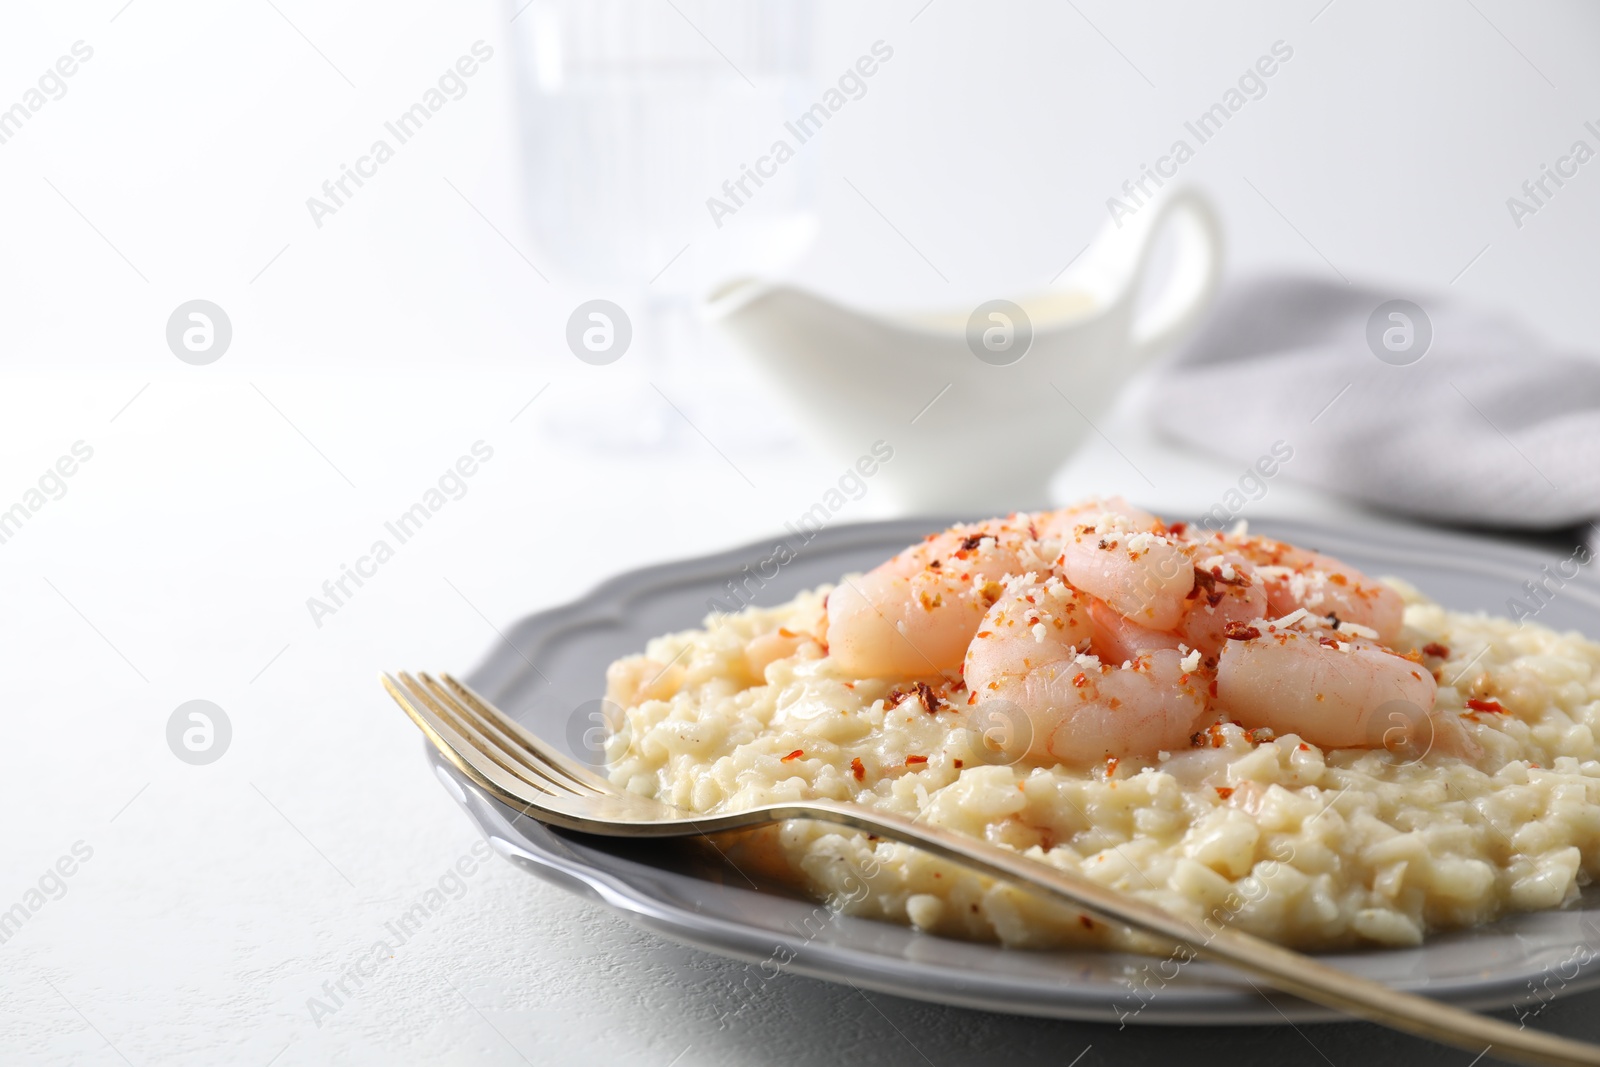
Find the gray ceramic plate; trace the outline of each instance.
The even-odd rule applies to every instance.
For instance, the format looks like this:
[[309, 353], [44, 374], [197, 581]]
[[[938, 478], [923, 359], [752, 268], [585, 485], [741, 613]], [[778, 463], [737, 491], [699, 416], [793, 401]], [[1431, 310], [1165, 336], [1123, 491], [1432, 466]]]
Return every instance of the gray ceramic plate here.
[[[489, 799], [435, 757], [441, 779], [499, 850], [530, 871], [616, 910], [641, 926], [706, 950], [756, 963], [793, 954], [787, 970], [913, 998], [1011, 1013], [1140, 1023], [1273, 1023], [1332, 1017], [1319, 1007], [1279, 996], [1272, 1008], [1237, 974], [1215, 964], [1191, 963], [1155, 995], [1135, 996], [1126, 976], [1149, 961], [1124, 954], [1019, 951], [928, 936], [896, 925], [835, 915], [818, 929], [818, 905], [775, 888], [754, 889], [739, 875], [692, 860], [670, 843], [641, 844], [583, 837], [550, 830]], [[641, 650], [651, 636], [697, 625], [730, 581], [772, 554], [776, 539], [713, 556], [643, 569], [612, 579], [583, 600], [521, 620], [470, 677], [471, 684], [534, 731], [581, 756], [581, 730], [603, 687], [603, 670], [616, 657]], [[1574, 946], [1600, 943], [1600, 890], [1567, 910], [1515, 916], [1490, 926], [1436, 937], [1420, 948], [1332, 955], [1329, 961], [1373, 979], [1470, 1007], [1504, 1007], [1527, 999], [1535, 985], [1544, 997], [1600, 986], [1600, 956], [1574, 953]], [[1359, 532], [1298, 523], [1262, 521], [1251, 529], [1334, 553], [1369, 573], [1399, 575], [1452, 608], [1506, 613], [1506, 602], [1553, 557], [1464, 536], [1377, 527]], [[946, 521], [906, 520], [826, 529], [762, 587], [753, 602], [773, 605], [852, 570], [865, 570]], [[1538, 616], [1540, 623], [1600, 636], [1600, 586], [1585, 577], [1567, 584]]]

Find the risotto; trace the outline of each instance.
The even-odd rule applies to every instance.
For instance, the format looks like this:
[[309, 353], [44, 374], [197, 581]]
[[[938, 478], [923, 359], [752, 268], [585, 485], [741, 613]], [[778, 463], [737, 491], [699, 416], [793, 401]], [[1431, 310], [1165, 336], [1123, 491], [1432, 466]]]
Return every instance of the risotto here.
[[[1253, 644], [1304, 641], [1292, 616], [1233, 626], [1215, 652], [1181, 642], [1172, 651], [1187, 686], [1223, 680], [1177, 744], [1161, 734], [1159, 747], [1058, 723], [1062, 698], [1021, 689], [1006, 718], [968, 687], [976, 671], [970, 646], [965, 669], [919, 671], [920, 676], [867, 676], [838, 653], [839, 613], [829, 623], [831, 587], [808, 592], [780, 607], [711, 616], [701, 629], [661, 637], [608, 672], [608, 697], [618, 711], [605, 756], [613, 782], [691, 812], [710, 813], [808, 797], [850, 801], [973, 835], [1194, 918], [1212, 917], [1296, 948], [1418, 944], [1429, 931], [1482, 923], [1507, 912], [1554, 908], [1570, 902], [1600, 867], [1600, 644], [1530, 623], [1448, 611], [1392, 579], [1382, 589], [1400, 605], [1385, 650], [1431, 682], [1426, 717], [1372, 718], [1361, 743], [1319, 743], [1302, 731], [1259, 725], [1245, 697], [1229, 697], [1227, 663]], [[757, 862], [851, 914], [903, 922], [934, 933], [1022, 946], [1129, 945], [1128, 935], [1066, 907], [896, 843], [812, 821], [794, 820], [748, 840], [735, 862]], [[1113, 670], [1092, 653], [1103, 631], [1063, 651], [1065, 690], [1110, 692]], [[984, 591], [981, 627], [990, 628], [1021, 579], [1015, 575]], [[1313, 630], [1327, 655], [1356, 656], [1361, 639]], [[1026, 641], [1043, 643], [1039, 628], [1067, 629], [1060, 610], [1022, 620]], [[1065, 759], [1038, 738], [1051, 729], [1078, 747]], [[1105, 544], [1107, 522], [1084, 521], [1090, 540]], [[1043, 698], [1054, 718], [1040, 726], [1038, 707], [1014, 708]], [[1181, 528], [1156, 525], [1157, 535], [1180, 541]], [[863, 589], [863, 578], [850, 575], [838, 588]], [[1121, 665], [1137, 673], [1148, 652]], [[1348, 621], [1338, 633], [1373, 631]], [[1111, 540], [1134, 540], [1124, 524]]]

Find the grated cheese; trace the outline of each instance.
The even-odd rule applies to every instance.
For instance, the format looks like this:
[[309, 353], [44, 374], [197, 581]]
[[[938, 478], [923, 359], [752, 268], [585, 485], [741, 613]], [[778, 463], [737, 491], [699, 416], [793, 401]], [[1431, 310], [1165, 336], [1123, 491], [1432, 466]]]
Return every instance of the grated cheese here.
[[1287, 628], [1295, 625], [1306, 618], [1312, 617], [1308, 611], [1304, 608], [1297, 608], [1296, 610], [1274, 621], [1274, 625], [1281, 627]]

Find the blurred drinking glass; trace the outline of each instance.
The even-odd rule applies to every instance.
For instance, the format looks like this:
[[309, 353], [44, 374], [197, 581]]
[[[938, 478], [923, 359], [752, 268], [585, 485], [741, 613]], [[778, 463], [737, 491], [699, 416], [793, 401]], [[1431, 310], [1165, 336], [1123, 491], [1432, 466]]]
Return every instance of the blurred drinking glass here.
[[[618, 302], [634, 322], [627, 362], [635, 372], [607, 380], [606, 417], [554, 404], [549, 411], [569, 431], [592, 444], [651, 447], [678, 435], [682, 419], [664, 404], [653, 382], [692, 418], [738, 424], [743, 369], [700, 326], [693, 303], [712, 286], [740, 274], [770, 274], [795, 260], [814, 237], [815, 150], [760, 168], [774, 173], [758, 182], [747, 174], [786, 135], [785, 124], [813, 102], [810, 10], [800, 0], [514, 0], [511, 36], [517, 62], [529, 217], [542, 261], [556, 268], [557, 281]], [[736, 429], [757, 433], [765, 418], [748, 418]], [[712, 208], [712, 197], [733, 211]]]

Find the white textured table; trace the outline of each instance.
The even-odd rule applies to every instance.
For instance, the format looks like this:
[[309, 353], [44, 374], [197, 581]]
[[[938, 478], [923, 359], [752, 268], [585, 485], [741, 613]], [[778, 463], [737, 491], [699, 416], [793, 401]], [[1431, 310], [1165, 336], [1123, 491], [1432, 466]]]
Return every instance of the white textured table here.
[[[619, 1063], [1108, 1063], [1160, 1061], [1450, 1063], [1466, 1058], [1359, 1025], [1214, 1031], [1138, 1030], [1017, 1019], [929, 1006], [780, 975], [730, 1030], [715, 1028], [743, 967], [663, 942], [498, 860], [475, 866], [473, 830], [426, 769], [418, 736], [376, 684], [379, 669], [470, 666], [518, 615], [573, 597], [616, 571], [762, 537], [806, 509], [839, 472], [788, 441], [771, 397], [753, 390], [701, 424], [726, 458], [657, 407], [671, 444], [653, 453], [608, 453], [575, 443], [615, 396], [650, 396], [638, 366], [584, 367], [560, 345], [562, 323], [585, 292], [539, 281], [520, 248], [516, 170], [508, 162], [511, 72], [490, 63], [452, 115], [318, 229], [303, 204], [385, 117], [477, 38], [501, 42], [508, 14], [499, 4], [223, 5], [178, 9], [150, 0], [0, 11], [0, 109], [83, 39], [95, 54], [0, 147], [0, 192], [7, 206], [0, 258], [0, 509], [25, 508], [0, 543], [0, 645], [8, 671], [0, 904], [0, 1063], [170, 1064]], [[923, 117], [922, 97], [960, 90], [951, 137], [1016, 94], [1126, 91], [1126, 131], [1094, 109], [1074, 132], [1104, 160], [1137, 160], [1187, 109], [1233, 77], [1235, 61], [1103, 23], [1174, 89], [1154, 95], [1071, 12], [1032, 11], [1031, 63], [964, 51], [975, 6], [940, 0], [870, 16], [828, 7], [826, 61], [892, 35], [906, 64], [903, 85], [883, 82], [827, 151], [830, 168], [854, 174], [952, 276], [947, 289], [831, 175], [823, 190], [824, 239], [804, 270], [862, 300], [948, 301], [1049, 278], [1098, 224], [1092, 207], [1127, 169], [1120, 161], [1073, 171], [1066, 148], [1009, 170], [1004, 193], [908, 144], [883, 157], [883, 136]], [[1587, 220], [1511, 245], [1487, 185], [1484, 216], [1412, 219], [1442, 240], [1396, 268], [1440, 286], [1488, 239], [1500, 243], [1457, 286], [1517, 291], [1574, 337], [1595, 326], [1593, 302], [1560, 300], [1563, 262], [1593, 244]], [[1126, 414], [1108, 415], [1057, 491], [1123, 490], [1160, 507], [1201, 508], [1218, 499], [1240, 471], [1168, 451]], [[1228, 172], [1242, 159], [1303, 168], [1274, 180], [1314, 200], [1326, 159], [1282, 160], [1277, 96], [1233, 143], [1194, 165], [1224, 172], [1245, 259], [1324, 263]], [[1338, 97], [1346, 50], [1389, 16], [1339, 8], [1311, 24], [1243, 10], [1192, 33], [1306, 40], [1304, 80], [1281, 103]], [[218, 302], [233, 321], [231, 348], [209, 367], [180, 363], [163, 336], [172, 309], [197, 297]], [[494, 454], [384, 563], [363, 564], [373, 542], [481, 440]], [[232, 727], [221, 758], [193, 766], [169, 748], [168, 719], [188, 700], [213, 701]], [[1386, 232], [1395, 189], [1384, 185], [1341, 216], [1306, 223], [1320, 239], [1351, 224]], [[1574, 80], [1589, 76], [1559, 25], [1527, 47]], [[1480, 63], [1520, 63], [1481, 25], [1442, 93]], [[1392, 262], [1364, 229], [1329, 251], [1348, 269]], [[729, 398], [728, 367], [675, 368], [676, 388]], [[1255, 508], [1284, 515], [1339, 510], [1283, 483]], [[1549, 1007], [1540, 1023], [1574, 1033], [1600, 1001], [1592, 995]], [[1050, 37], [1071, 47], [1082, 83], [1062, 89]], [[389, 928], [422, 899], [429, 916], [402, 944]], [[1040, 213], [1026, 225], [991, 226], [996, 203]], [[839, 520], [879, 517], [886, 505], [870, 492]], [[367, 574], [331, 600], [346, 564]], [[1324, 148], [1364, 133], [1324, 129]], [[1573, 188], [1562, 204], [1593, 203], [1592, 190]]]

